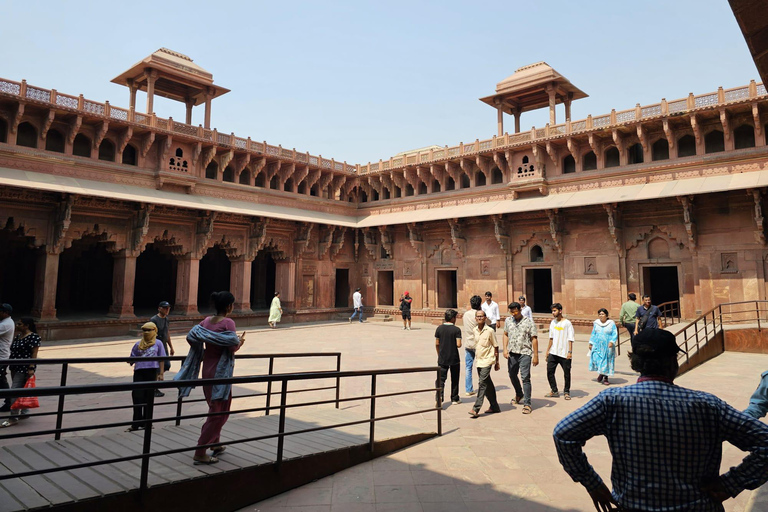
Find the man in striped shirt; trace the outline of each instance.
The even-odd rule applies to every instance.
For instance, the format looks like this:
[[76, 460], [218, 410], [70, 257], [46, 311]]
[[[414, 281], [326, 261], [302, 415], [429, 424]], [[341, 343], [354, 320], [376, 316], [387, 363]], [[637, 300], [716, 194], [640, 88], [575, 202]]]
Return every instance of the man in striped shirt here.
[[[682, 511], [720, 512], [724, 510], [722, 502], [746, 489], [754, 489], [768, 481], [768, 426], [730, 406], [713, 395], [676, 386], [673, 382], [679, 368], [677, 355], [680, 350], [671, 332], [658, 329], [647, 329], [638, 334], [630, 357], [632, 368], [642, 374], [636, 384], [606, 390], [559, 422], [553, 433], [559, 459], [568, 474], [587, 489], [598, 511], [614, 510], [616, 506], [625, 511]], [[602, 434], [607, 438], [613, 459], [611, 479], [613, 490], [612, 494], [589, 463], [582, 449], [588, 439]], [[723, 440], [750, 454], [739, 465], [719, 475]]]

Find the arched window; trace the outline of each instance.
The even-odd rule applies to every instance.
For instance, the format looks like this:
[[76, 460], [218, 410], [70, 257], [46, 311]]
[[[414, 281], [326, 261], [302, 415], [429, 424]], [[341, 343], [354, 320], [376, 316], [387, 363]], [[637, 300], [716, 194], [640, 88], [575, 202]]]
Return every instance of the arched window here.
[[290, 178], [285, 181], [283, 188], [284, 191], [291, 192], [293, 191], [293, 180], [294, 179]]
[[544, 258], [543, 251], [541, 247], [535, 244], [530, 251], [530, 262], [543, 262]]
[[652, 144], [652, 160], [655, 161], [661, 160], [665, 160], [669, 159], [669, 145], [668, 141], [664, 138], [660, 138]]
[[179, 158], [183, 158], [183, 152], [182, 148], [177, 148], [175, 152], [176, 157]]
[[597, 161], [596, 154], [592, 151], [590, 151], [584, 155], [582, 159], [582, 171], [597, 170]]
[[137, 153], [137, 149], [133, 145], [129, 144], [125, 148], [122, 155], [122, 162], [123, 164], [136, 166], [138, 162]]
[[406, 197], [413, 196], [414, 194], [414, 189], [412, 185], [408, 184], [406, 184], [405, 191], [405, 195]]
[[641, 143], [635, 143], [628, 148], [628, 165], [634, 164], [643, 163], [644, 160], [643, 155], [643, 149]]
[[696, 156], [696, 143], [695, 139], [693, 135], [688, 134], [678, 139], [677, 143], [678, 147], [678, 152], [677, 156], [681, 157]]
[[19, 123], [17, 130], [17, 135], [16, 144], [19, 146], [37, 148], [37, 130], [33, 125], [27, 122]]
[[486, 184], [486, 178], [484, 174], [480, 171], [477, 171], [475, 175], [475, 186], [485, 186]]
[[[270, 181], [270, 189], [275, 190], [279, 190], [279, 180], [277, 176], [273, 176]], [[317, 195], [317, 191], [315, 191], [316, 186], [315, 188], [314, 186], [312, 190], [316, 192], [312, 195]]]
[[218, 167], [217, 163], [212, 161], [207, 165], [206, 170], [205, 177], [208, 179], [217, 180], [218, 178]]
[[387, 200], [390, 199], [390, 192], [388, 188], [384, 187], [382, 187], [382, 192], [381, 196], [383, 200]]
[[576, 163], [574, 157], [571, 155], [567, 155], [563, 160], [563, 174], [574, 173], [576, 172]]
[[379, 199], [379, 194], [376, 190], [372, 190], [371, 199], [373, 201], [378, 201]]
[[528, 156], [524, 156], [522, 160], [523, 165], [524, 164], [528, 164], [529, 163], [529, 159]]
[[432, 193], [441, 192], [441, 185], [439, 181], [435, 179], [433, 182], [432, 187]]
[[78, 156], [90, 158], [91, 154], [91, 140], [86, 136], [82, 134], [78, 134], [75, 138], [73, 144], [73, 155]]
[[426, 184], [422, 182], [419, 185], [419, 195], [426, 194], [428, 193], [428, 189]]
[[7, 143], [8, 124], [7, 123], [1, 116], [0, 118], [0, 143]]
[[465, 175], [467, 174], [462, 174], [460, 179], [461, 187], [462, 189], [471, 187], [470, 186], [470, 181], [469, 176]]
[[50, 129], [47, 134], [46, 139], [46, 143], [45, 150], [50, 151], [64, 153], [65, 147], [65, 140], [63, 135], [59, 131], [54, 129]]
[[101, 160], [115, 162], [115, 145], [109, 139], [104, 139], [99, 146], [98, 155], [98, 159]]
[[255, 186], [264, 188], [266, 184], [266, 181], [265, 176], [263, 173], [259, 173], [255, 178]]
[[491, 175], [492, 180], [492, 184], [502, 184], [504, 180], [503, 174], [501, 170], [497, 167], [493, 167]]
[[754, 128], [750, 125], [745, 125], [738, 126], [734, 131], [734, 145], [735, 149], [742, 149], [755, 147], [755, 137]]
[[234, 170], [231, 166], [227, 166], [224, 170], [222, 178], [224, 182], [227, 182], [234, 183]]
[[402, 195], [402, 191], [400, 187], [395, 186], [393, 192], [393, 197], [396, 198], [400, 198]]
[[[447, 176], [446, 181], [445, 191], [455, 190], [456, 188], [456, 184], [453, 178], [452, 177], [448, 177]], [[440, 183], [436, 181], [436, 192], [440, 192], [441, 190], [441, 185]]]
[[364, 203], [368, 202], [368, 196], [366, 192], [364, 191], [362, 191], [360, 195], [360, 202]]
[[620, 165], [620, 154], [618, 148], [614, 146], [612, 146], [605, 151], [604, 154], [605, 168], [616, 167]]
[[306, 184], [306, 181], [302, 181], [298, 186], [297, 191], [299, 194], [304, 194], [306, 195], [307, 188]]
[[705, 153], [709, 154], [710, 153], [721, 152], [725, 150], [724, 143], [724, 135], [722, 131], [714, 130], [705, 135]]
[[248, 169], [244, 169], [241, 173], [238, 181], [240, 184], [249, 185], [250, 183], [250, 172]]

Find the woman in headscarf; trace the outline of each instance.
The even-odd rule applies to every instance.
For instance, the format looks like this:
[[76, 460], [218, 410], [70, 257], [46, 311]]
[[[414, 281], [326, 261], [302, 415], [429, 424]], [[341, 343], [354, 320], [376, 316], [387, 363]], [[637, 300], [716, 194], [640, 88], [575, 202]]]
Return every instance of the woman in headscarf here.
[[[34, 319], [27, 317], [21, 317], [16, 324], [16, 336], [13, 341], [10, 350], [10, 359], [36, 359], [41, 342], [41, 338], [37, 333]], [[12, 382], [11, 389], [24, 388], [29, 378], [35, 375], [36, 365], [25, 365], [10, 365], [10, 370], [12, 378]], [[19, 420], [28, 418], [28, 409], [12, 409], [9, 418], [0, 424], [0, 428], [10, 427], [18, 423]]]
[[[142, 327], [142, 339], [134, 344], [130, 356], [131, 358], [152, 357], [163, 357], [167, 356], [162, 342], [157, 339], [157, 326], [152, 322], [147, 322]], [[133, 423], [126, 431], [131, 432], [149, 426], [143, 420], [149, 419], [150, 409], [147, 405], [155, 390], [149, 387], [148, 389], [132, 390], [132, 398], [134, 406]], [[144, 382], [162, 380], [164, 365], [162, 361], [128, 362], [134, 366], [133, 382]]]
[[[211, 301], [216, 309], [216, 315], [208, 317], [192, 329], [187, 336], [190, 350], [180, 370], [173, 380], [192, 380], [197, 379], [202, 360], [202, 379], [219, 379], [232, 378], [234, 369], [234, 353], [241, 348], [244, 342], [245, 332], [237, 336], [235, 322], [229, 316], [233, 310], [235, 298], [229, 291], [222, 291], [211, 294]], [[228, 414], [208, 415], [202, 428], [198, 443], [199, 448], [194, 453], [194, 464], [211, 464], [219, 462], [217, 456], [224, 452], [225, 446], [212, 446], [212, 456], [207, 455], [205, 445], [209, 445], [219, 443], [221, 431], [228, 418]], [[230, 383], [203, 387], [205, 397], [209, 407], [209, 414], [226, 412], [230, 410], [232, 396]], [[180, 397], [188, 396], [192, 387], [179, 388]]]
[[279, 292], [275, 292], [275, 295], [271, 303], [270, 309], [270, 313], [268, 323], [271, 328], [276, 328], [276, 324], [281, 321], [282, 312], [281, 303], [279, 298], [280, 294]]
[[590, 355], [589, 370], [598, 372], [597, 381], [605, 385], [609, 385], [608, 376], [614, 375], [615, 352], [615, 348], [618, 338], [618, 332], [614, 321], [608, 318], [608, 310], [602, 307], [598, 311], [598, 319], [593, 322], [593, 330], [589, 342]]

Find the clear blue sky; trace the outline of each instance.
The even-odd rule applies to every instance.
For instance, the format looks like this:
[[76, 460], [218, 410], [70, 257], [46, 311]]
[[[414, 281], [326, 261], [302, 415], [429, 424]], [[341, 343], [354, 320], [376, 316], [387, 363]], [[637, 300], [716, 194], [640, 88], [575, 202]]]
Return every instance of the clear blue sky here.
[[[167, 47], [190, 56], [196, 63], [213, 73], [215, 82], [233, 91], [213, 102], [212, 125], [221, 131], [358, 164], [385, 159], [400, 151], [431, 145], [451, 145], [492, 137], [496, 131], [496, 112], [477, 98], [493, 93], [495, 85], [523, 65], [544, 60], [591, 96], [573, 104], [573, 120], [659, 101], [663, 97], [672, 99], [745, 84], [759, 77], [727, 0], [572, 1], [382, 1], [246, 2], [150, 1], [117, 2], [91, 1], [39, 2], [0, 0], [3, 23], [0, 32], [6, 47], [0, 60], [0, 76], [15, 80], [27, 79], [28, 83], [126, 107], [129, 91], [108, 81], [159, 47]], [[184, 120], [184, 105], [162, 99], [154, 104], [157, 115]], [[546, 111], [523, 114], [523, 130], [549, 121]], [[202, 123], [203, 111], [199, 106], [192, 117], [195, 124]], [[505, 118], [505, 129], [513, 130], [512, 118]], [[145, 98], [141, 94], [138, 104], [143, 111]]]

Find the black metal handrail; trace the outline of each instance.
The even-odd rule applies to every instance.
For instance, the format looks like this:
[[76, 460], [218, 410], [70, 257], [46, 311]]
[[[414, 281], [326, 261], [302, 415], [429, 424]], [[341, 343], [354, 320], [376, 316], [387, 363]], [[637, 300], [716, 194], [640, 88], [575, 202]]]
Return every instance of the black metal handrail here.
[[660, 309], [661, 315], [660, 319], [664, 327], [667, 327], [668, 323], [671, 324], [679, 323], [681, 321], [680, 304], [678, 300], [661, 303], [657, 307]]
[[[10, 359], [6, 360], [0, 360], [0, 366], [9, 365], [61, 365], [60, 387], [66, 387], [68, 383], [68, 372], [70, 365], [79, 364], [132, 363], [152, 361], [184, 361], [185, 356], [157, 356], [155, 357], [140, 357], [136, 358], [126, 357], [65, 358]], [[274, 375], [274, 363], [276, 359], [288, 359], [318, 357], [332, 357], [336, 359], [336, 366], [335, 371], [341, 371], [341, 352], [306, 352], [304, 353], [249, 354], [235, 354], [235, 360], [269, 359], [268, 371], [267, 375]], [[56, 426], [55, 439], [59, 440], [65, 414], [79, 414], [91, 412], [129, 408], [134, 406], [119, 406], [107, 408], [100, 408], [82, 409], [75, 411], [64, 411], [65, 403], [65, 395], [60, 395], [56, 413], [48, 412], [35, 412], [27, 416], [46, 416], [56, 414]], [[272, 389], [272, 382], [267, 382], [267, 393], [258, 393], [246, 395], [240, 395], [236, 398], [244, 398], [260, 396], [266, 396], [266, 403], [265, 414], [269, 416], [271, 409], [275, 409], [271, 405]], [[181, 416], [184, 402], [189, 403], [201, 402], [205, 399], [185, 400], [180, 396], [176, 401], [176, 415]], [[340, 381], [337, 377], [335, 387], [337, 401], [340, 395]], [[299, 390], [295, 392], [320, 391], [331, 387], [323, 387], [310, 389]], [[164, 402], [156, 405], [166, 405], [175, 402]], [[181, 424], [177, 420], [176, 425]]]
[[[376, 416], [376, 399], [426, 392], [438, 392], [438, 387], [430, 387], [377, 394], [377, 377], [387, 375], [434, 372], [439, 381], [440, 375], [439, 367], [419, 367], [394, 369], [317, 372], [176, 381], [167, 381], [116, 383], [110, 384], [23, 388], [0, 390], [0, 399], [33, 396], [58, 396], [81, 395], [139, 390], [170, 389], [192, 386], [207, 386], [221, 384], [240, 385], [258, 383], [281, 383], [278, 433], [221, 442], [152, 452], [152, 426], [156, 423], [226, 414], [239, 414], [247, 412], [263, 411], [267, 408], [254, 408], [222, 412], [155, 418], [154, 393], [147, 393], [148, 417], [140, 422], [144, 425], [142, 453], [133, 455], [70, 465], [33, 470], [12, 474], [0, 475], [0, 481], [16, 478], [22, 478], [50, 473], [136, 460], [141, 460], [139, 490], [144, 491], [147, 487], [149, 463], [152, 458], [204, 448], [238, 444], [268, 439], [277, 438], [276, 461], [279, 465], [283, 461], [284, 439], [288, 436], [360, 424], [369, 424], [369, 450], [374, 450], [375, 423], [433, 411], [437, 413], [437, 434], [442, 435], [442, 408], [436, 403], [434, 407], [386, 416]], [[370, 400], [370, 416], [366, 419], [310, 428], [289, 432], [285, 431], [286, 409], [334, 403]], [[341, 398], [337, 395], [333, 399], [294, 404], [287, 404], [288, 383], [333, 378], [337, 380], [357, 377], [371, 377], [370, 394]], [[74, 432], [95, 428], [108, 428], [128, 425], [134, 422], [116, 422], [86, 427], [56, 428], [51, 430], [27, 432], [2, 436], [0, 440], [4, 439], [36, 436], [42, 434]]]

